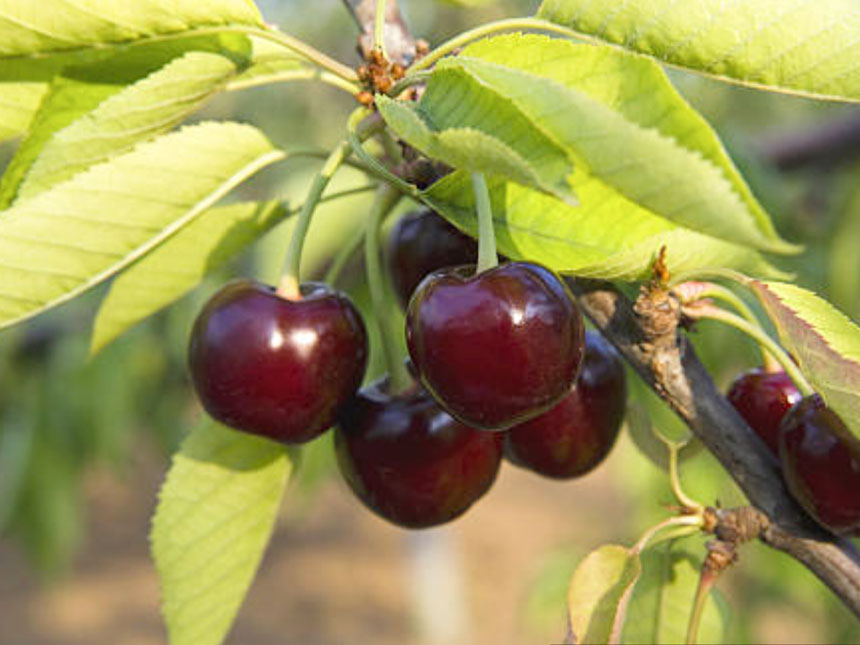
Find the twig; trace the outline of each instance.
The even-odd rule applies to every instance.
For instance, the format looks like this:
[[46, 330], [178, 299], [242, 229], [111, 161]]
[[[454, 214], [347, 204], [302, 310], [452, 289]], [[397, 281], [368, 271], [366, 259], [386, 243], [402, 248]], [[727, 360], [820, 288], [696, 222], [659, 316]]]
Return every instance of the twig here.
[[860, 617], [860, 552], [850, 541], [831, 535], [813, 523], [790, 496], [765, 447], [756, 441], [750, 429], [717, 388], [710, 375], [697, 358], [691, 344], [671, 323], [673, 317], [677, 318], [679, 307], [668, 295], [639, 299], [635, 304], [607, 283], [572, 279], [570, 284], [584, 313], [594, 322], [650, 387], [665, 400], [720, 462], [745, 493], [752, 505], [767, 515], [771, 524], [762, 532], [761, 539], [771, 546], [787, 553], [804, 564], [836, 594], [854, 613]]

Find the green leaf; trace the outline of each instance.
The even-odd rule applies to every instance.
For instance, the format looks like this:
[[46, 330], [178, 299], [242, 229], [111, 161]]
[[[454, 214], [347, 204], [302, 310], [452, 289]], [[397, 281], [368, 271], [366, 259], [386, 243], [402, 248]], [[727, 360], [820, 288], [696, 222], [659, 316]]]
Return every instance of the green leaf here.
[[74, 297], [143, 256], [193, 220], [241, 182], [265, 166], [284, 157], [255, 127], [232, 123], [203, 123], [163, 136], [85, 172], [0, 213], [0, 327], [11, 325]]
[[[143, 40], [114, 47], [107, 46], [36, 57], [5, 59], [0, 66], [0, 141], [26, 132], [42, 103], [56, 77], [61, 76], [82, 81], [120, 86], [131, 83], [163, 66], [173, 59], [189, 51], [207, 51], [221, 54], [239, 61], [248, 61], [251, 51], [251, 39], [242, 34], [220, 33], [209, 33], [202, 35], [191, 32], [163, 40], [157, 39]], [[53, 108], [69, 109], [69, 105], [57, 104]]]
[[594, 644], [607, 643], [612, 635], [617, 634], [624, 619], [626, 601], [642, 571], [639, 556], [630, 549], [616, 545], [605, 545], [590, 553], [580, 564], [572, 576], [568, 597], [568, 606], [570, 625], [574, 638], [574, 642]]
[[28, 0], [0, 0], [0, 60], [51, 55], [64, 52], [77, 51], [150, 39], [161, 39], [178, 34], [189, 34], [194, 31], [226, 29], [232, 26], [263, 27], [262, 18], [253, 3], [245, 0], [211, 0], [204, 2], [193, 0], [140, 0], [136, 2], [117, 2], [113, 0], [43, 0], [39, 3]]
[[0, 179], [0, 208], [6, 208], [14, 201], [19, 185], [44, 146], [56, 132], [66, 127], [80, 116], [93, 109], [106, 98], [121, 90], [123, 86], [110, 81], [100, 82], [94, 79], [90, 81], [83, 81], [58, 75], [50, 86], [46, 86], [47, 92], [37, 109], [26, 135]]
[[237, 73], [236, 63], [223, 56], [204, 52], [189, 52], [152, 74], [99, 103], [97, 107], [61, 130], [55, 132], [42, 147], [18, 189], [18, 199], [27, 199], [92, 166], [132, 149], [135, 145], [177, 125], [223, 87], [227, 81]]
[[221, 54], [239, 61], [247, 61], [251, 51], [250, 39], [241, 34], [218, 33], [205, 35], [180, 35], [168, 40], [151, 40], [137, 41], [125, 46], [88, 49], [41, 57], [6, 59], [0, 67], [0, 141], [24, 133], [30, 128], [37, 111], [45, 113], [47, 109], [72, 112], [65, 121], [57, 125], [59, 129], [90, 109], [76, 106], [77, 97], [67, 95], [64, 102], [52, 101], [46, 106], [47, 94], [58, 76], [80, 82], [116, 86], [116, 91], [163, 66], [173, 59], [189, 51], [207, 51]]
[[217, 645], [225, 638], [256, 572], [271, 534], [291, 466], [283, 446], [267, 440], [240, 433], [206, 420], [193, 430], [176, 455], [159, 495], [159, 503], [152, 523], [151, 546], [162, 589], [162, 609], [172, 645]]
[[44, 96], [49, 89], [44, 82], [26, 81], [18, 82], [3, 82], [0, 86], [0, 142], [19, 135], [26, 131]]
[[[669, 645], [686, 642], [686, 633], [699, 579], [699, 568], [703, 555], [697, 558], [679, 547], [676, 542], [666, 542], [644, 550], [641, 557], [642, 574], [634, 589], [628, 608], [621, 641], [632, 644], [651, 643], [657, 645]], [[697, 641], [700, 645], [726, 643], [728, 620], [728, 608], [716, 592], [712, 592], [706, 602], [700, 624]]]
[[[695, 269], [728, 267], [753, 275], [778, 278], [786, 275], [771, 267], [756, 251], [684, 229], [637, 206], [590, 177], [573, 183], [581, 204], [575, 208], [549, 196], [517, 184], [491, 178], [488, 182], [499, 251], [510, 258], [537, 260], [557, 271], [596, 278], [632, 280], [648, 276], [654, 259], [662, 246], [667, 246], [667, 265], [671, 273], [676, 274]], [[426, 202], [457, 226], [475, 237], [478, 230], [473, 194], [468, 173], [458, 171], [435, 183], [423, 196]]]
[[128, 268], [113, 281], [95, 319], [90, 348], [92, 356], [129, 328], [178, 299], [195, 287], [210, 273], [224, 264], [245, 247], [285, 218], [288, 211], [278, 202], [247, 202], [210, 209], [182, 230]]
[[751, 281], [751, 287], [776, 327], [783, 344], [796, 360], [807, 379], [828, 405], [837, 413], [856, 436], [860, 439], [860, 328], [826, 301], [811, 292], [788, 283]]
[[505, 97], [487, 90], [468, 75], [456, 70], [434, 72], [418, 107], [382, 96], [377, 97], [376, 104], [385, 121], [400, 137], [432, 158], [441, 160], [452, 166], [470, 171], [501, 175], [521, 184], [537, 188], [568, 202], [576, 203], [567, 180], [573, 168], [566, 152], [537, 130]]
[[740, 2], [724, 2], [716, 0], [650, 0], [646, 2], [630, 2], [626, 0], [544, 0], [537, 15], [588, 37], [655, 57], [667, 63], [707, 74], [718, 79], [771, 90], [821, 98], [860, 101], [860, 8], [855, 0], [747, 0]]
[[[433, 78], [450, 70], [462, 70], [477, 83], [513, 104], [527, 120], [568, 153], [577, 170], [573, 188], [578, 192], [577, 183], [592, 177], [605, 187], [644, 209], [684, 227], [726, 241], [775, 252], [789, 252], [798, 250], [780, 239], [768, 217], [753, 196], [707, 123], [679, 96], [658, 66], [650, 60], [613, 49], [579, 44], [541, 36], [512, 34], [481, 41], [466, 48], [460, 56], [440, 61]], [[437, 119], [437, 110], [450, 109], [447, 104], [427, 105], [424, 98], [419, 107]], [[460, 111], [469, 112], [468, 106], [459, 106]], [[472, 100], [470, 94], [457, 100]], [[508, 136], [516, 136], [513, 126]], [[492, 133], [492, 123], [485, 126]]]

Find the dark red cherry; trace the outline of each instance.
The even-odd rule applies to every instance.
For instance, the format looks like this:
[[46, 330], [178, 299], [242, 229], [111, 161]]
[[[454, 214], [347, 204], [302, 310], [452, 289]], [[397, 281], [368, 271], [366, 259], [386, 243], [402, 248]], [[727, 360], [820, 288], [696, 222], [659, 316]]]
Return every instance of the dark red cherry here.
[[427, 392], [417, 384], [405, 393], [389, 395], [386, 381], [379, 381], [359, 393], [341, 414], [335, 437], [335, 447], [340, 470], [350, 487], [366, 506], [387, 520], [406, 528], [423, 528], [448, 522], [463, 513], [490, 488], [495, 479], [502, 457], [502, 436], [497, 433], [488, 433], [465, 426], [443, 411]]
[[587, 330], [585, 338], [585, 352], [582, 368], [574, 386], [562, 400], [546, 413], [510, 429], [506, 434], [505, 456], [511, 461], [545, 476], [560, 479], [580, 476], [595, 468], [609, 453], [617, 438], [626, 407], [627, 390], [623, 364], [611, 345], [598, 333]]
[[413, 292], [424, 277], [432, 272], [446, 267], [471, 263], [475, 261], [477, 254], [477, 243], [471, 238], [462, 233], [440, 216], [431, 210], [422, 210], [407, 214], [400, 219], [392, 230], [389, 239], [389, 268], [395, 291], [402, 306], [406, 307]]
[[782, 423], [779, 454], [784, 478], [791, 493], [812, 517], [835, 533], [860, 537], [860, 446], [860, 442], [847, 428], [841, 418], [825, 405], [820, 396], [814, 395], [803, 399], [787, 413]]
[[552, 271], [532, 263], [512, 262], [475, 275], [473, 267], [460, 267], [438, 271], [426, 277], [413, 296], [407, 311], [407, 341], [410, 355], [423, 384], [448, 412], [468, 425], [486, 429], [505, 429], [545, 412], [564, 397], [577, 377], [584, 350], [584, 329], [581, 315], [568, 289]]
[[728, 400], [771, 450], [774, 456], [778, 456], [780, 424], [787, 411], [802, 398], [800, 392], [785, 372], [767, 372], [759, 368], [742, 374], [732, 383], [727, 395]]
[[288, 443], [302, 443], [318, 435], [334, 424], [337, 411], [356, 391], [363, 378], [367, 354], [366, 333], [360, 314], [346, 297], [322, 284], [310, 283], [301, 285], [301, 300], [289, 300], [281, 297], [270, 287], [248, 280], [238, 280], [228, 284], [212, 297], [199, 315], [192, 331], [189, 355], [192, 381], [203, 406], [212, 417], [228, 426]]

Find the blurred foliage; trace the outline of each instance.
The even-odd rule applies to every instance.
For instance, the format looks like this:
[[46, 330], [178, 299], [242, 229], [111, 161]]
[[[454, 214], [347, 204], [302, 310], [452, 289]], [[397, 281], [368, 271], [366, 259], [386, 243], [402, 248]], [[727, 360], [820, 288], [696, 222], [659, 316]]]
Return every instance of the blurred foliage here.
[[[225, 279], [242, 273], [272, 280], [279, 272], [290, 231], [290, 222], [274, 230], [232, 265], [174, 306], [144, 323], [88, 362], [88, 332], [101, 292], [91, 294], [27, 324], [0, 334], [0, 534], [16, 539], [39, 572], [50, 575], [63, 572], [81, 541], [85, 506], [81, 486], [88, 469], [108, 465], [120, 478], [134, 451], [143, 444], [169, 455], [199, 412], [187, 385], [184, 363], [188, 329], [199, 306]], [[803, 242], [808, 250], [798, 257], [778, 260], [781, 267], [797, 274], [797, 283], [829, 297], [857, 322], [860, 315], [860, 166], [847, 164], [779, 173], [761, 154], [763, 141], [801, 132], [846, 115], [854, 108], [752, 91], [673, 71], [671, 77], [688, 100], [710, 120], [786, 239]], [[804, 620], [819, 626], [823, 641], [858, 642], [856, 621], [800, 564], [763, 546], [750, 545], [742, 551], [742, 561], [720, 583], [736, 614], [734, 637], [744, 642], [762, 640], [758, 617], [775, 608], [802, 613]], [[194, 120], [229, 116], [257, 124], [285, 149], [326, 149], [342, 136], [341, 125], [353, 104], [328, 88], [299, 83], [250, 90], [217, 98]], [[267, 18], [343, 60], [358, 63], [353, 46], [354, 26], [338, 0], [260, 2]], [[644, 528], [667, 515], [663, 506], [674, 503], [664, 471], [642, 455], [625, 436], [619, 443], [614, 476], [634, 509], [625, 535], [613, 535], [610, 540], [632, 543]], [[536, 563], [532, 592], [522, 605], [525, 631], [561, 636], [567, 584], [576, 562], [591, 546], [573, 542]], [[433, 43], [486, 20], [533, 12], [536, 1], [497, 2], [469, 9], [443, 3], [403, 0], [403, 9], [416, 34]], [[369, 204], [367, 195], [325, 204], [314, 223], [305, 260], [306, 275], [321, 277], [333, 254], [355, 233]], [[758, 349], [736, 331], [705, 322], [691, 332], [697, 350], [722, 388], [740, 371], [759, 364]], [[706, 504], [740, 505], [743, 496], [709, 453], [700, 450], [682, 462], [682, 478], [688, 493]], [[317, 161], [289, 161], [266, 171], [238, 191], [240, 199], [274, 195], [299, 202]], [[334, 472], [330, 435], [303, 448], [295, 491], [308, 498]], [[368, 318], [372, 313], [363, 282], [360, 258], [353, 258], [342, 275], [341, 287], [349, 291]], [[655, 423], [675, 423], [659, 399], [644, 398]], [[352, 171], [340, 174], [330, 190], [361, 185], [367, 181]], [[373, 352], [369, 380], [381, 372], [380, 352]], [[13, 148], [0, 145], [0, 166], [8, 159]], [[372, 346], [379, 344], [374, 324], [369, 325]]]

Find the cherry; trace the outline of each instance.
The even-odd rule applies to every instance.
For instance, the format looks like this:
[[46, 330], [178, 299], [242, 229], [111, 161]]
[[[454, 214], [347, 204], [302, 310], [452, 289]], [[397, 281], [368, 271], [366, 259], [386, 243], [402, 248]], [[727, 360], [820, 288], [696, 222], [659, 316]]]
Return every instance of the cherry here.
[[365, 370], [367, 351], [366, 333], [360, 314], [346, 297], [322, 284], [308, 283], [301, 286], [301, 300], [289, 300], [281, 297], [270, 287], [248, 280], [237, 280], [226, 285], [207, 303], [194, 324], [189, 353], [192, 382], [204, 407], [212, 417], [228, 426], [288, 443], [301, 443], [319, 435], [334, 423], [337, 411], [359, 388]]
[[787, 411], [802, 398], [798, 389], [784, 371], [770, 373], [758, 368], [739, 375], [729, 388], [727, 396], [729, 401], [749, 425], [770, 449], [774, 456], [778, 456], [780, 424]]
[[625, 413], [627, 393], [624, 367], [616, 352], [599, 333], [587, 331], [585, 338], [585, 351], [582, 368], [574, 386], [561, 402], [544, 414], [511, 428], [506, 435], [505, 456], [511, 461], [545, 476], [560, 479], [580, 476], [594, 469], [608, 455], [616, 440]]
[[335, 436], [335, 448], [341, 473], [353, 491], [366, 506], [389, 521], [406, 528], [421, 528], [445, 523], [462, 514], [491, 487], [499, 468], [502, 454], [502, 436], [467, 427], [444, 412], [426, 391], [416, 383], [409, 391], [395, 395], [389, 394], [387, 381], [383, 379], [364, 389], [343, 409]]
[[424, 277], [431, 272], [450, 266], [473, 263], [477, 255], [477, 243], [471, 238], [462, 233], [440, 216], [431, 210], [421, 210], [409, 213], [401, 218], [392, 230], [389, 239], [389, 267], [396, 294], [402, 306], [406, 307], [413, 292]]
[[787, 413], [782, 423], [779, 447], [783, 476], [791, 493], [813, 518], [836, 533], [860, 536], [860, 442], [847, 428], [844, 423], [823, 401], [818, 394], [803, 399]]
[[427, 276], [414, 294], [407, 311], [407, 341], [410, 355], [423, 385], [447, 411], [467, 425], [487, 429], [505, 429], [545, 412], [563, 398], [577, 377], [584, 350], [584, 329], [581, 315], [568, 289], [553, 272], [539, 265], [523, 262], [511, 262], [475, 275], [472, 266], [440, 270]]

